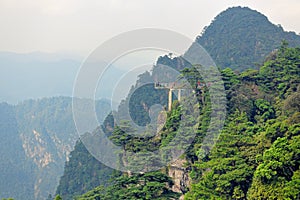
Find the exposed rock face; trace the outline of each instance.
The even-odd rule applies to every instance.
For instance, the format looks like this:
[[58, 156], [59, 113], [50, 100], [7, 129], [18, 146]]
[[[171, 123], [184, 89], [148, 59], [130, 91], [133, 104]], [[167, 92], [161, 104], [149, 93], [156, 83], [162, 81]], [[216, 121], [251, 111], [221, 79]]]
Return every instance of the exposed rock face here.
[[33, 162], [36, 169], [34, 188], [34, 199], [45, 199], [48, 194], [44, 194], [46, 190], [50, 193], [54, 193], [58, 182], [58, 178], [62, 175], [63, 171], [63, 167], [64, 163], [70, 152], [72, 150], [76, 140], [76, 134], [70, 135], [70, 138], [72, 138], [72, 141], [67, 142], [60, 140], [58, 135], [51, 135], [49, 138], [50, 133], [40, 132], [36, 130], [32, 130], [31, 135], [30, 132], [26, 133], [21, 133], [21, 139], [23, 143], [23, 148], [27, 159]]
[[50, 164], [52, 162], [54, 162], [52, 154], [46, 151], [46, 142], [41, 138], [41, 134], [35, 130], [32, 131], [34, 136], [31, 140], [23, 134], [21, 136], [23, 143], [23, 148], [27, 157], [33, 159], [34, 163], [40, 168], [43, 168]]
[[[188, 173], [189, 171], [185, 166], [186, 160], [184, 159], [179, 159], [174, 162], [170, 164], [168, 171], [168, 176], [169, 176], [173, 179], [174, 183], [174, 184], [171, 189], [173, 190], [171, 191], [178, 192], [184, 194], [186, 193], [190, 185], [190, 182], [191, 180]], [[180, 198], [180, 200], [184, 198], [184, 196], [183, 194]]]
[[[75, 143], [79, 137], [73, 120], [72, 107], [72, 99], [67, 97], [55, 97], [36, 100], [29, 100], [16, 105], [0, 104], [0, 134], [2, 139], [0, 145], [2, 154], [0, 161], [0, 198], [6, 198], [11, 197], [15, 199], [38, 200], [45, 200], [49, 194], [54, 194], [60, 178], [63, 173], [65, 161], [68, 161], [69, 153], [73, 150]], [[101, 123], [110, 110], [110, 105], [105, 101], [99, 100], [97, 104], [96, 114]]]

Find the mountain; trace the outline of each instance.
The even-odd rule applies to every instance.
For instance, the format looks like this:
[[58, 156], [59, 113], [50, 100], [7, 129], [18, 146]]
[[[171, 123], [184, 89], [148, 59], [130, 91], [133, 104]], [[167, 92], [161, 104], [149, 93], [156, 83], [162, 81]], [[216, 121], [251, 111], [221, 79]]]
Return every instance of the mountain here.
[[82, 142], [79, 140], [76, 144], [73, 151], [70, 154], [70, 159], [66, 162], [63, 175], [60, 179], [60, 181], [56, 191], [56, 193], [60, 194], [63, 199], [73, 199], [73, 197], [81, 195], [99, 185], [105, 186], [109, 185], [109, 179], [113, 176], [114, 170], [106, 166], [100, 162], [90, 154]]
[[204, 47], [214, 60], [217, 65], [223, 69], [227, 67], [240, 71], [244, 71], [246, 69], [257, 69], [257, 64], [259, 65], [263, 62], [265, 57], [271, 53], [274, 49], [279, 48], [282, 40], [286, 40], [290, 45], [291, 47], [300, 46], [300, 36], [292, 32], [287, 32], [279, 25], [275, 25], [270, 22], [266, 16], [256, 11], [246, 7], [233, 7], [222, 12], [217, 16], [215, 18], [208, 27], [205, 27], [201, 35], [197, 37], [196, 42], [197, 42]]
[[[1, 139], [0, 144], [1, 151], [0, 172], [0, 198], [13, 197], [16, 199], [26, 199], [30, 200], [39, 199], [46, 199], [49, 194], [54, 194], [60, 178], [63, 172], [63, 167], [65, 163], [69, 158], [69, 154], [73, 149], [78, 137], [75, 125], [73, 121], [72, 104], [72, 98], [68, 97], [54, 97], [52, 98], [45, 98], [38, 100], [27, 100], [16, 105], [11, 105], [4, 103], [0, 104], [0, 131]], [[109, 100], [98, 100], [96, 103], [96, 111], [99, 121], [102, 122], [111, 109]]]
[[[299, 83], [300, 79], [300, 48], [288, 48], [284, 42], [279, 50], [262, 65], [259, 70], [251, 70], [241, 73], [237, 73], [228, 68], [221, 71], [226, 93], [227, 103], [227, 116], [224, 126], [218, 139], [208, 154], [204, 154], [202, 146], [203, 139], [206, 135], [211, 117], [211, 101], [209, 97], [207, 88], [194, 88], [199, 100], [200, 105], [191, 105], [192, 109], [199, 107], [200, 113], [196, 135], [193, 142], [185, 153], [176, 161], [154, 172], [138, 173], [128, 172], [113, 178], [111, 184], [107, 186], [101, 185], [74, 199], [82, 200], [91, 199], [176, 199], [186, 199], [190, 200], [207, 199], [299, 199], [300, 195], [299, 185], [300, 163], [300, 109], [299, 105], [300, 93]], [[122, 147], [124, 153], [121, 155], [129, 161], [123, 165], [132, 162], [125, 156], [132, 152], [139, 152], [143, 153], [154, 149], [161, 148], [165, 145], [172, 144], [172, 140], [176, 135], [181, 134], [179, 125], [183, 111], [180, 102], [174, 101], [172, 110], [167, 113], [166, 123], [159, 133], [151, 137], [135, 137], [123, 131], [121, 125], [116, 125], [112, 133], [111, 140]], [[189, 78], [193, 71], [190, 67], [181, 74]], [[187, 124], [193, 121], [192, 116], [188, 116]], [[152, 161], [151, 157], [147, 157], [147, 162]], [[202, 78], [199, 73], [197, 79]], [[85, 167], [90, 166], [88, 162]]]
[[[96, 159], [88, 152], [83, 143], [79, 140], [76, 145], [74, 150], [70, 154], [71, 156], [69, 160], [65, 165], [64, 172], [57, 189], [57, 193], [65, 200], [71, 200], [75, 197], [81, 195], [99, 185], [109, 185], [109, 177], [117, 172], [106, 166]], [[166, 105], [167, 103], [166, 99], [167, 95], [166, 91], [162, 90], [156, 90], [153, 84], [149, 84], [149, 82], [153, 81], [153, 76], [148, 72], [144, 72], [146, 73], [140, 74], [136, 83], [131, 89], [127, 98], [122, 101], [118, 107], [118, 111], [106, 116], [102, 126], [94, 130], [92, 135], [99, 133], [99, 129], [102, 128], [107, 135], [111, 135], [115, 124], [116, 120], [125, 120], [132, 117], [134, 122], [139, 125], [143, 126], [151, 121], [149, 115], [151, 105], [158, 104]], [[170, 59], [166, 57], [158, 61], [157, 65], [165, 63], [164, 61]], [[129, 117], [127, 110], [127, 104], [129, 107]], [[72, 180], [76, 176], [76, 181]], [[152, 73], [156, 75], [156, 72]]]
[[[196, 41], [203, 45], [217, 62], [224, 69], [220, 71], [224, 85], [227, 102], [226, 108], [227, 114], [224, 126], [215, 145], [203, 147], [203, 143], [212, 116], [212, 108], [208, 85], [201, 87], [195, 86], [193, 96], [197, 97], [198, 102], [189, 106], [193, 109], [199, 109], [200, 116], [196, 119], [187, 115], [185, 123], [190, 125], [185, 134], [196, 128], [196, 135], [191, 145], [179, 159], [158, 171], [145, 173], [137, 173], [125, 172], [113, 178], [109, 185], [105, 185], [107, 178], [97, 170], [97, 175], [93, 176], [92, 171], [88, 172], [81, 170], [93, 165], [94, 161], [86, 162], [90, 155], [86, 151], [85, 158], [76, 157], [76, 163], [86, 163], [85, 166], [75, 167], [71, 164], [72, 156], [65, 168], [65, 172], [57, 193], [68, 200], [83, 192], [82, 187], [78, 191], [68, 191], [76, 180], [87, 180], [87, 183], [91, 183], [90, 179], [96, 177], [105, 182], [75, 199], [179, 199], [208, 199], [299, 199], [299, 160], [300, 150], [299, 143], [300, 112], [299, 108], [300, 54], [299, 36], [293, 33], [286, 33], [281, 28], [270, 23], [265, 16], [248, 8], [235, 7], [227, 10], [220, 14]], [[123, 165], [127, 166], [132, 162], [137, 165], [134, 161], [126, 159], [130, 152], [138, 152], [143, 153], [165, 147], [167, 145], [176, 145], [171, 141], [180, 133], [180, 124], [184, 110], [182, 104], [175, 99], [171, 110], [166, 112], [166, 119], [160, 132], [154, 135], [142, 137], [132, 135], [123, 130], [124, 127], [131, 130], [130, 124], [115, 124], [113, 120], [122, 120], [128, 117], [123, 109], [128, 105], [131, 118], [139, 125], [149, 124], [151, 120], [151, 106], [155, 104], [166, 105], [167, 93], [156, 93], [153, 85], [142, 85], [148, 81], [168, 81], [168, 73], [157, 74], [155, 65], [151, 74], [147, 72], [143, 73], [131, 91], [134, 98], [127, 97], [120, 105], [116, 115], [117, 119], [108, 116], [102, 128], [109, 131], [108, 136], [113, 143], [121, 147], [120, 159]], [[201, 74], [195, 72], [191, 65], [187, 64], [179, 57], [161, 56], [157, 62], [181, 71], [181, 76], [186, 77], [192, 86], [198, 80], [202, 80]], [[281, 39], [285, 39], [298, 48], [290, 48]], [[80, 154], [83, 150], [78, 148], [73, 151], [74, 155]], [[147, 158], [147, 162], [156, 162], [155, 156]], [[64, 178], [69, 174], [73, 174], [75, 180]], [[212, 150], [206, 154], [207, 147]], [[188, 136], [181, 140], [190, 140]], [[224, 110], [216, 105], [219, 111]], [[169, 156], [168, 150], [164, 156]], [[217, 116], [222, 113], [213, 113]], [[191, 123], [197, 119], [196, 124]], [[95, 133], [100, 132], [96, 128]]]
[[266, 60], [259, 70], [250, 70], [238, 74], [229, 69], [222, 70], [227, 96], [228, 113], [226, 121], [218, 140], [209, 155], [201, 158], [201, 149], [194, 147], [194, 152], [198, 159], [189, 163], [192, 168], [190, 175], [193, 181], [184, 199], [291, 199], [299, 199], [300, 195], [299, 184], [300, 128], [300, 110], [298, 105], [300, 92], [299, 82], [300, 62], [300, 47], [294, 48], [288, 48], [284, 42], [279, 50]]
[[36, 99], [37, 98], [57, 96], [72, 96], [72, 91], [73, 83], [76, 77], [76, 74], [80, 66], [80, 58], [66, 57], [56, 54], [37, 53], [21, 54], [6, 52], [0, 52], [0, 87], [1, 97], [0, 101], [2, 101], [15, 104], [24, 100], [32, 98]]
[[[0, 131], [1, 135], [0, 146], [1, 153], [0, 160], [0, 167], [1, 171], [0, 176], [0, 197], [12, 197], [28, 199], [33, 199], [34, 189], [34, 181], [32, 175], [34, 171], [31, 167], [32, 165], [27, 161], [25, 153], [22, 147], [22, 141], [20, 137], [18, 128], [18, 124], [15, 113], [14, 107], [6, 103], [0, 103]], [[18, 196], [19, 193], [22, 196]]]
[[[0, 102], [6, 102], [12, 104], [16, 104], [28, 99], [36, 99], [45, 97], [62, 96], [72, 96], [74, 82], [78, 72], [80, 70], [82, 59], [78, 57], [58, 54], [52, 54], [40, 52], [37, 52], [25, 54], [21, 54], [9, 52], [0, 52], [0, 94], [1, 92]], [[105, 76], [102, 81], [105, 81], [105, 89], [99, 94], [97, 94], [96, 98], [110, 98], [113, 87], [117, 79], [123, 75], [126, 71], [116, 67], [110, 67], [108, 71], [107, 71], [109, 78]]]

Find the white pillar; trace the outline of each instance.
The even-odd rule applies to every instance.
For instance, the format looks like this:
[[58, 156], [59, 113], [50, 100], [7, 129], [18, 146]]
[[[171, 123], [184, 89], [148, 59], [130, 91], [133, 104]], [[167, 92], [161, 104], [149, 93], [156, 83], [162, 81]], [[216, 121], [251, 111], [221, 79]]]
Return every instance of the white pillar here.
[[178, 102], [182, 101], [181, 100], [181, 89], [178, 89]]
[[168, 104], [168, 110], [171, 111], [172, 103], [172, 91], [174, 90], [170, 89], [169, 90]]

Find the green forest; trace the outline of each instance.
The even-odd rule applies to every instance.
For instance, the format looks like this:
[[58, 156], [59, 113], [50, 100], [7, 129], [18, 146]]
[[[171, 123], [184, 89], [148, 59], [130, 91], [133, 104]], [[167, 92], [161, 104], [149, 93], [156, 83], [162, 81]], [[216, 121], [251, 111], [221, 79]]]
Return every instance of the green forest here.
[[204, 28], [201, 34], [197, 37], [196, 41], [204, 47], [215, 61], [217, 65], [223, 68], [229, 67], [230, 68], [241, 72], [248, 69], [258, 68], [263, 62], [266, 56], [268, 56], [270, 52], [280, 46], [281, 40], [287, 40], [292, 47], [296, 47], [300, 45], [299, 37], [296, 33], [284, 31], [281, 25], [275, 25], [270, 22], [266, 16], [256, 11], [246, 7], [232, 7], [222, 12], [212, 21], [210, 25]]
[[[286, 42], [282, 42], [281, 47], [266, 58], [264, 64], [257, 70], [251, 69], [238, 73], [229, 68], [221, 70], [227, 97], [227, 115], [224, 127], [216, 144], [208, 155], [203, 156], [201, 143], [208, 125], [210, 110], [209, 98], [205, 89], [198, 93], [201, 113], [197, 135], [192, 145], [184, 155], [185, 165], [190, 178], [190, 185], [179, 192], [175, 192], [171, 189], [174, 182], [168, 175], [168, 166], [158, 171], [152, 172], [132, 174], [122, 173], [112, 170], [110, 172], [110, 178], [103, 174], [86, 176], [81, 172], [82, 182], [87, 185], [94, 182], [93, 178], [99, 177], [102, 183], [80, 196], [78, 191], [84, 192], [84, 186], [72, 187], [76, 183], [69, 182], [65, 189], [60, 185], [58, 193], [64, 199], [70, 199], [74, 198], [78, 200], [89, 199], [93, 200], [104, 199], [178, 199], [182, 194], [185, 199], [300, 199], [300, 173], [299, 169], [300, 157], [300, 88], [299, 84], [300, 78], [300, 48], [290, 48]], [[110, 134], [110, 139], [128, 151], [140, 151], [154, 149], [167, 143], [177, 134], [178, 123], [181, 114], [180, 103], [174, 101], [172, 110], [168, 112], [165, 125], [161, 131], [159, 139], [155, 136], [141, 139], [129, 135], [116, 125]], [[192, 68], [182, 69], [182, 75], [189, 75], [191, 81], [202, 78]], [[109, 169], [103, 166], [97, 169], [91, 170], [90, 173], [98, 173], [97, 170], [102, 173]], [[86, 164], [84, 168], [95, 167], [94, 161]], [[84, 156], [78, 156], [81, 162], [89, 158]], [[80, 168], [76, 167], [71, 171], [75, 174], [77, 169], [83, 172]], [[73, 181], [80, 180], [73, 175]], [[202, 96], [207, 100], [201, 102]], [[105, 123], [110, 123], [108, 117]], [[71, 165], [71, 161], [66, 165]]]
[[[122, 158], [128, 152], [138, 152], [143, 153], [156, 150], [173, 144], [172, 140], [181, 133], [180, 124], [185, 109], [183, 105], [184, 99], [179, 101], [174, 97], [171, 111], [166, 112], [166, 122], [158, 134], [154, 135], [145, 134], [141, 137], [130, 134], [134, 131], [124, 116], [128, 104], [131, 116], [136, 124], [145, 125], [150, 122], [149, 113], [149, 106], [156, 104], [167, 105], [167, 91], [155, 90], [154, 85], [148, 84], [138, 87], [144, 83], [153, 82], [161, 75], [158, 69], [159, 64], [166, 65], [180, 72], [179, 77], [185, 77], [193, 88], [198, 101], [189, 106], [193, 109], [199, 109], [200, 116], [196, 119], [191, 116], [183, 123], [190, 124], [190, 129], [185, 129], [186, 136], [185, 140], [189, 140], [189, 132], [196, 128], [196, 135], [191, 144], [175, 164], [170, 164], [158, 170], [144, 173], [128, 173], [115, 170], [105, 166], [92, 157], [79, 140], [65, 167], [65, 172], [60, 181], [55, 198], [67, 200], [138, 199], [184, 199], [189, 200], [224, 199], [285, 199], [296, 200], [300, 198], [300, 135], [300, 41], [299, 36], [292, 32], [285, 32], [281, 26], [270, 23], [264, 15], [248, 8], [235, 7], [227, 10], [217, 16], [195, 41], [202, 45], [216, 62], [223, 81], [227, 100], [225, 124], [213, 146], [207, 147], [211, 151], [205, 152], [202, 144], [208, 130], [212, 112], [212, 108], [208, 85], [201, 88], [197, 87], [197, 81], [203, 82], [203, 77], [192, 63], [187, 63], [183, 57], [173, 57], [169, 55], [159, 57], [151, 72], [146, 72], [140, 75], [136, 84], [131, 89], [129, 97], [121, 102], [117, 112], [107, 116], [102, 126], [93, 131], [95, 135], [101, 128], [114, 144], [123, 148]], [[115, 125], [115, 116], [123, 120], [121, 124]], [[148, 162], [156, 162], [155, 156], [146, 160]]]

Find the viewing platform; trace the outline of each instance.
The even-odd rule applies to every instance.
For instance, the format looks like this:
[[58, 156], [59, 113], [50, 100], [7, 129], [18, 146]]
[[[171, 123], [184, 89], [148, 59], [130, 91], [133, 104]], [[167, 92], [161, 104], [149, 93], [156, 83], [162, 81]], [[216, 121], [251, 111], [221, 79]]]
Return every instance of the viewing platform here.
[[[181, 91], [185, 89], [192, 89], [192, 87], [189, 83], [185, 82], [175, 82], [163, 83], [158, 82], [154, 83], [154, 88], [157, 89], [164, 89], [169, 90], [168, 93], [168, 111], [170, 111], [172, 106], [173, 91], [176, 90], [178, 91], [177, 96], [179, 103], [181, 100]], [[195, 87], [200, 90], [205, 87], [209, 87], [211, 86], [211, 82], [207, 83], [203, 83], [199, 81], [198, 80]]]

